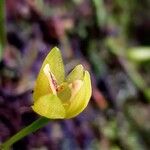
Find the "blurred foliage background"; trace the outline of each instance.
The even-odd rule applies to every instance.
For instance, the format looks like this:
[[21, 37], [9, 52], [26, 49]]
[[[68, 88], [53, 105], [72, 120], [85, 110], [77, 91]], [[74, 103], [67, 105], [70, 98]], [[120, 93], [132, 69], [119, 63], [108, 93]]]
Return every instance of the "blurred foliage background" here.
[[67, 73], [77, 64], [81, 63], [90, 71], [92, 78], [93, 95], [86, 110], [76, 118], [68, 120], [52, 120], [46, 127], [31, 135], [21, 140], [12, 146], [14, 150], [149, 150], [150, 146], [150, 51], [150, 0], [145, 0], [141, 1], [135, 0], [38, 0], [0, 0], [0, 141], [1, 143], [25, 126], [29, 124], [38, 117], [31, 109], [32, 101], [32, 93], [36, 77], [44, 58], [53, 46], [58, 46], [62, 51]]

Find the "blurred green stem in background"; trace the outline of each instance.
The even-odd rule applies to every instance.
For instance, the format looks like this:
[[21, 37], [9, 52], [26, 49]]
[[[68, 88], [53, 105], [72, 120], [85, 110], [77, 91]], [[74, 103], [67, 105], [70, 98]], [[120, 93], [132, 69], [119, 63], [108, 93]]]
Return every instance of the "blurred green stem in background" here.
[[106, 44], [111, 53], [115, 55], [118, 59], [123, 68], [137, 88], [143, 93], [148, 102], [150, 101], [150, 98], [149, 89], [147, 85], [142, 77], [137, 70], [136, 66], [127, 59], [127, 55], [124, 50], [125, 48], [126, 50], [126, 45], [125, 47], [124, 42], [120, 42], [118, 39], [114, 38], [111, 37], [106, 40]]
[[6, 20], [5, 5], [5, 0], [0, 0], [0, 61], [2, 57], [2, 53], [4, 48], [6, 44]]
[[40, 118], [35, 121], [30, 125], [26, 127], [13, 136], [1, 145], [0, 146], [0, 150], [2, 147], [2, 150], [9, 150], [10, 148], [13, 144], [21, 139], [26, 136], [45, 126], [49, 121], [49, 119], [44, 117], [42, 117]]
[[104, 27], [106, 24], [107, 16], [107, 12], [105, 7], [104, 2], [103, 0], [92, 0], [92, 3], [95, 10], [96, 20], [98, 26], [100, 27]]

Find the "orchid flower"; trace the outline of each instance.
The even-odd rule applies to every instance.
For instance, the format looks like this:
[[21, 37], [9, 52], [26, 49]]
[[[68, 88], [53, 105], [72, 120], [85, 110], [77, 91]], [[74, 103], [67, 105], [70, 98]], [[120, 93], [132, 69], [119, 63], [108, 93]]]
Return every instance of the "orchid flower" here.
[[88, 104], [89, 101], [91, 96], [91, 82], [89, 72], [85, 70], [84, 69], [82, 65], [77, 65], [66, 78], [65, 75], [64, 66], [60, 50], [56, 47], [54, 47], [49, 53], [45, 59], [43, 63], [38, 76], [36, 82], [33, 94], [34, 103], [32, 107], [33, 110], [38, 114], [47, 118], [54, 119], [68, 119], [76, 116], [84, 110]]

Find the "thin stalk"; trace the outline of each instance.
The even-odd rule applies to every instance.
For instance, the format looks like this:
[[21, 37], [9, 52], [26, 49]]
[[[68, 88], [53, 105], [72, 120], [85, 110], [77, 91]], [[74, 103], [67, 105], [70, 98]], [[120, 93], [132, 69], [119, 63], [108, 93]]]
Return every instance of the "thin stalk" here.
[[6, 21], [5, 6], [5, 0], [0, 0], [0, 58], [1, 60], [2, 52], [6, 44], [6, 40], [7, 42], [6, 37]]
[[1, 149], [2, 147], [2, 150], [7, 150], [16, 142], [26, 136], [45, 126], [49, 121], [49, 119], [44, 117], [42, 117], [38, 119], [31, 124], [20, 131], [5, 142], [0, 146]]
[[[120, 44], [116, 42], [118, 41], [116, 41], [112, 39], [110, 41], [109, 39], [106, 43], [108, 47], [112, 54], [114, 54], [118, 59], [123, 68], [137, 88], [143, 93], [148, 102], [150, 101], [149, 89], [148, 89], [147, 85], [142, 77], [137, 70], [134, 64], [133, 64], [127, 60], [126, 55], [125, 56], [124, 51], [122, 47], [118, 45]], [[123, 45], [122, 45], [122, 46], [126, 47]]]
[[106, 25], [107, 19], [107, 13], [106, 8], [104, 2], [104, 0], [91, 0], [92, 6], [93, 4], [93, 10], [94, 8], [93, 12], [94, 10], [96, 17], [95, 15], [96, 19], [96, 22], [98, 26], [98, 27], [102, 27], [102, 28]]

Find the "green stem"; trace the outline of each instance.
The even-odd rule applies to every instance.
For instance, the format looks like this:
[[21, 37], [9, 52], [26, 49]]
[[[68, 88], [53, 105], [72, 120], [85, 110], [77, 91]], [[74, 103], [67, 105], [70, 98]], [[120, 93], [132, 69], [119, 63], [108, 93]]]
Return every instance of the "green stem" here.
[[28, 135], [31, 133], [32, 133], [46, 125], [49, 121], [49, 119], [47, 118], [42, 117], [38, 119], [31, 124], [20, 131], [5, 142], [0, 146], [2, 149], [3, 150], [8, 150], [11, 146], [12, 145], [19, 140]]
[[6, 40], [7, 42], [6, 37], [6, 21], [5, 6], [5, 0], [0, 0], [0, 58], [2, 54], [2, 52], [6, 44]]
[[104, 4], [104, 0], [93, 0], [91, 1], [92, 3], [94, 11], [93, 9], [94, 13], [95, 11], [96, 22], [98, 26], [103, 28], [106, 24], [107, 20], [106, 21], [107, 15], [107, 13], [106, 8]]

